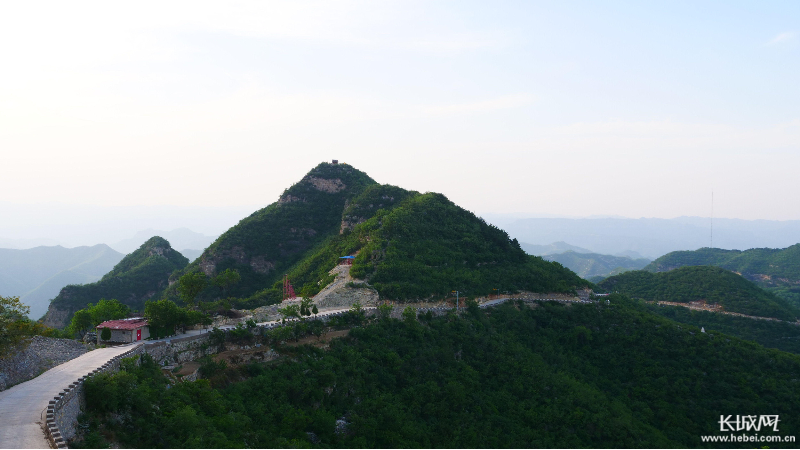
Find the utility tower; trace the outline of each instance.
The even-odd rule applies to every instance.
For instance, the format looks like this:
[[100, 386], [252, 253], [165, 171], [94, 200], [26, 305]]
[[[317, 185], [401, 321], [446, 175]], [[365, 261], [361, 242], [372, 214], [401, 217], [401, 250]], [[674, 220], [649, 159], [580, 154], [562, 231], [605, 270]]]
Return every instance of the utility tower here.
[[295, 298], [296, 296], [293, 288], [288, 278], [288, 274], [284, 276], [283, 285], [283, 299], [284, 301], [290, 299]]

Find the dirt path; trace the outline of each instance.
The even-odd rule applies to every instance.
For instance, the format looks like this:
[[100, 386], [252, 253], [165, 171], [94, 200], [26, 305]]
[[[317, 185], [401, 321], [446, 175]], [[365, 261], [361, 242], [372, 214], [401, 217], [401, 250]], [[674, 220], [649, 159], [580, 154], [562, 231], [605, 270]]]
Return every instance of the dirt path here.
[[126, 345], [94, 350], [49, 370], [33, 379], [0, 392], [0, 448], [50, 448], [49, 442], [46, 440], [42, 426], [43, 422], [43, 411], [47, 408], [48, 402], [71, 383], [106, 363], [112, 358], [133, 348], [131, 345]]

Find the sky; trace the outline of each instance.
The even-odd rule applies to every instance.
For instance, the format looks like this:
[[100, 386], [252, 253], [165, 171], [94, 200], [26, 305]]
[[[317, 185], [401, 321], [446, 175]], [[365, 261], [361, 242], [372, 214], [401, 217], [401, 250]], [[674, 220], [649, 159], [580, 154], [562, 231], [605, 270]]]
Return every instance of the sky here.
[[377, 181], [423, 192], [441, 192], [466, 209], [485, 214], [652, 217], [710, 216], [713, 190], [713, 216], [744, 219], [799, 220], [797, 177], [800, 156], [800, 1], [677, 1], [535, 2], [406, 1], [48, 2], [0, 2], [0, 166], [2, 175], [0, 237], [28, 236], [44, 220], [57, 227], [60, 218], [41, 212], [67, 209], [122, 210], [229, 211], [233, 225], [239, 213], [268, 205], [319, 162], [339, 159], [367, 173]]

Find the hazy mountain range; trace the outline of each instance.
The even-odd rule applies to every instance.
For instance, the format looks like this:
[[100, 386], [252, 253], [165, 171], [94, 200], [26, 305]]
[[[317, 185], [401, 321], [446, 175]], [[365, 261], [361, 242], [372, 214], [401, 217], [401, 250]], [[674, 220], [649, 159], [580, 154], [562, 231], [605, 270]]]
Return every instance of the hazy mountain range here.
[[527, 254], [538, 256], [543, 256], [562, 253], [569, 251], [579, 253], [592, 253], [592, 251], [587, 249], [571, 245], [565, 242], [561, 241], [559, 242], [555, 242], [548, 245], [541, 245], [531, 244], [524, 242], [520, 242], [520, 246]]
[[[57, 296], [63, 287], [73, 284], [84, 284], [96, 282], [107, 273], [128, 254], [139, 248], [142, 244], [154, 236], [164, 237], [182, 248], [179, 252], [191, 261], [197, 258], [216, 238], [182, 228], [169, 231], [149, 229], [137, 232], [133, 237], [108, 245], [104, 244], [68, 248], [58, 245], [42, 245], [32, 248], [19, 249], [11, 248], [0, 248], [0, 296], [19, 296], [24, 303], [31, 307], [30, 318], [37, 319], [45, 313], [51, 300]], [[38, 242], [47, 243], [47, 240], [24, 241], [29, 243]], [[0, 239], [0, 246], [10, 243]]]
[[209, 246], [215, 240], [217, 236], [209, 236], [195, 232], [187, 228], [180, 228], [169, 231], [148, 229], [137, 232], [133, 237], [108, 245], [123, 254], [128, 254], [136, 250], [145, 242], [154, 236], [158, 236], [162, 237], [171, 243], [172, 247], [176, 249], [184, 249], [179, 251], [191, 261], [201, 254], [203, 250]]
[[[576, 219], [554, 218], [531, 218], [519, 219], [505, 216], [487, 215], [489, 221], [508, 232], [510, 236], [530, 245], [546, 246], [556, 242], [567, 242], [569, 246], [576, 247], [595, 253], [611, 255], [621, 255], [654, 259], [672, 251], [693, 250], [704, 247], [711, 247], [711, 224], [709, 218], [691, 217], [681, 217], [673, 219], [656, 219], [594, 218]], [[745, 249], [765, 247], [774, 248], [784, 248], [800, 242], [800, 221], [780, 221], [725, 219], [713, 219], [713, 247], [727, 249]]]
[[632, 270], [638, 270], [643, 268], [648, 265], [651, 261], [645, 258], [640, 258], [634, 259], [627, 256], [619, 256], [605, 255], [593, 253], [580, 253], [573, 251], [568, 251], [563, 253], [545, 255], [544, 259], [557, 262], [568, 268], [583, 278], [593, 282], [596, 282], [603, 278]]
[[[204, 206], [153, 205], [149, 206], [106, 206], [52, 203], [38, 204], [18, 204], [0, 201], [0, 217], [15, 219], [0, 221], [0, 248], [26, 249], [35, 247], [60, 245], [68, 248], [106, 244], [115, 249], [115, 243], [128, 239], [143, 230], [176, 230], [184, 227], [207, 236], [217, 236], [260, 207], [260, 205]], [[128, 253], [139, 245], [125, 249]], [[177, 248], [203, 248], [186, 246]]]
[[0, 296], [20, 296], [22, 301], [31, 307], [30, 318], [37, 319], [42, 316], [48, 308], [49, 303], [65, 285], [90, 283], [98, 280], [123, 259], [124, 255], [103, 244], [89, 247], [85, 246], [68, 249], [60, 246], [43, 246], [25, 250], [13, 249], [0, 249]]

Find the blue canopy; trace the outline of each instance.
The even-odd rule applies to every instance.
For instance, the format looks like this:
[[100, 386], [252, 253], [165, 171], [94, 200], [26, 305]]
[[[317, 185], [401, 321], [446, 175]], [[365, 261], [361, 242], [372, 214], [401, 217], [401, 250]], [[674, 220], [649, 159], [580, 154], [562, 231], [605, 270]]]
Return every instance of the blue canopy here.
[[353, 259], [356, 257], [354, 256], [341, 256], [343, 257], [339, 257], [339, 259]]

